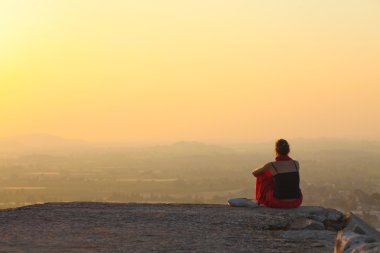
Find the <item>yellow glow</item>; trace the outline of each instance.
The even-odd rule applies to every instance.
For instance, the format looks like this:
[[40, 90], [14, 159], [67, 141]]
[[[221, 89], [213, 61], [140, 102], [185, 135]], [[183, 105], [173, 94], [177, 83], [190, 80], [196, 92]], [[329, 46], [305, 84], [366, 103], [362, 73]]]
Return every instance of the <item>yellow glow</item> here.
[[203, 141], [245, 141], [281, 137], [380, 137], [380, 36], [380, 3], [371, 0], [355, 1], [346, 0], [330, 1], [233, 1], [199, 0], [189, 1], [165, 0], [114, 1], [84, 0], [72, 1], [60, 0], [16, 1], [0, 1], [0, 136], [40, 132], [91, 140], [154, 141], [198, 140]]

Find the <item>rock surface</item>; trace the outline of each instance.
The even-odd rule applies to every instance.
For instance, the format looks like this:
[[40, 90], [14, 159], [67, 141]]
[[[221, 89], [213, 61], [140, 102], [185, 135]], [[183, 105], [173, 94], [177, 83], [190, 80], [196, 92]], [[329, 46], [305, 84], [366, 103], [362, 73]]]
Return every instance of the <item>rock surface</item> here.
[[380, 252], [380, 243], [376, 241], [372, 238], [368, 236], [364, 235], [361, 235], [351, 231], [341, 231], [343, 232], [339, 232], [337, 239], [342, 246], [341, 247], [340, 252], [347, 253], [353, 252], [370, 253], [376, 253]]
[[354, 214], [350, 213], [347, 218], [347, 222], [344, 229], [338, 232], [334, 249], [334, 253], [353, 253], [357, 252], [368, 253], [376, 253], [380, 252], [380, 232], [375, 229]]
[[[0, 211], [0, 252], [37, 252], [41, 253], [68, 252], [333, 252], [336, 233], [329, 224], [335, 224], [338, 228], [343, 221], [343, 215], [335, 210], [318, 207], [301, 207], [297, 209], [273, 209], [261, 207], [255, 208], [234, 208], [224, 205], [162, 204], [147, 204], [83, 203], [50, 203]], [[293, 225], [297, 223], [296, 230], [291, 229]], [[304, 227], [298, 220], [304, 220]]]

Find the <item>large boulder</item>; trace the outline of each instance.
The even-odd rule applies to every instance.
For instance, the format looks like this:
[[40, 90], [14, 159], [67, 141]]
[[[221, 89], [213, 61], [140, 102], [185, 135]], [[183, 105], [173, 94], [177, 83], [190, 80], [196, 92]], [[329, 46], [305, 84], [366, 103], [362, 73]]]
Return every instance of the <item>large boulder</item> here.
[[377, 230], [370, 226], [354, 214], [351, 213], [347, 215], [347, 221], [346, 225], [344, 229], [338, 232], [336, 240], [334, 249], [334, 253], [354, 253], [358, 252], [365, 253], [376, 253], [380, 252], [380, 234]]

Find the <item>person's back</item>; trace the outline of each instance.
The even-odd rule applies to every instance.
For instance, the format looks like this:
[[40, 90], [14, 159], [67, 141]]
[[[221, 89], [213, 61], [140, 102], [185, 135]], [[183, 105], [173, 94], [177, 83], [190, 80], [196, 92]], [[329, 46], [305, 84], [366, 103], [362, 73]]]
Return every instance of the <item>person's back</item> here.
[[300, 198], [301, 192], [299, 187], [300, 179], [298, 169], [299, 171], [299, 166], [298, 162], [294, 160], [288, 161], [277, 161], [270, 163], [273, 169], [272, 173], [275, 185], [274, 197], [287, 201]]

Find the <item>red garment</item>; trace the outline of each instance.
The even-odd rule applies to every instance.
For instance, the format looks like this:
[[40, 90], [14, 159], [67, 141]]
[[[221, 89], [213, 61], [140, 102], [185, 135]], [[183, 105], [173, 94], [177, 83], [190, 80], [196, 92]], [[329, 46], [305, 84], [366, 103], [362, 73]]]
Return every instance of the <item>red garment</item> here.
[[[272, 174], [270, 171], [265, 171], [265, 172], [256, 176], [257, 177], [256, 186], [256, 198], [259, 204], [274, 208], [295, 208], [299, 207], [302, 203], [303, 199], [302, 192], [300, 198], [292, 201], [284, 201], [280, 199], [278, 199], [274, 197], [275, 185]], [[286, 158], [279, 158], [282, 159], [288, 159]]]
[[278, 161], [288, 161], [293, 159], [291, 158], [287, 155], [279, 155], [275, 158], [277, 162]]

